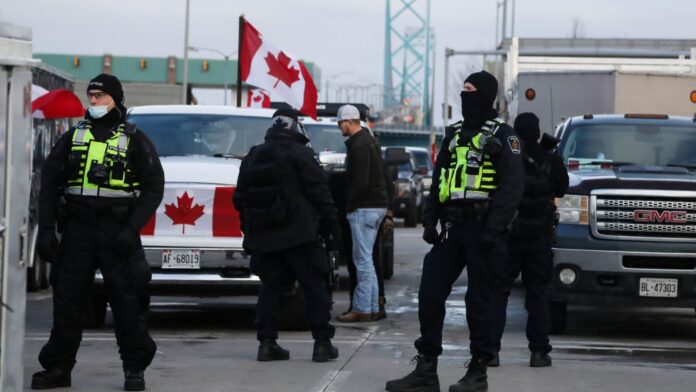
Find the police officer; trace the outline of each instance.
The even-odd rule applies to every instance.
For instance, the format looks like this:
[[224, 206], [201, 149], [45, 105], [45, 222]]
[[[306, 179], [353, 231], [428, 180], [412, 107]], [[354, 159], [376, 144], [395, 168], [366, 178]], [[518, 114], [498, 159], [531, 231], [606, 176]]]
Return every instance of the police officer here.
[[[523, 154], [525, 174], [524, 196], [518, 208], [519, 213], [512, 230], [507, 263], [509, 287], [520, 273], [525, 287], [525, 307], [528, 313], [526, 332], [531, 353], [530, 360], [530, 367], [542, 367], [551, 366], [551, 359], [548, 354], [551, 350], [548, 335], [550, 328], [550, 319], [547, 289], [553, 272], [552, 240], [555, 223], [555, 212], [554, 197], [563, 197], [568, 187], [568, 175], [561, 157], [545, 150], [539, 142], [540, 135], [539, 120], [533, 113], [521, 113], [515, 120], [514, 128], [524, 143]], [[504, 305], [500, 310], [498, 332], [497, 349], [500, 350], [500, 341], [505, 327], [507, 299], [506, 295]], [[497, 355], [488, 366], [499, 366], [499, 359]], [[554, 147], [552, 142], [548, 147]]]
[[[54, 146], [43, 167], [39, 208], [40, 215], [38, 249], [41, 258], [53, 263], [51, 273], [54, 323], [49, 340], [39, 353], [39, 361], [46, 370], [33, 374], [32, 389], [46, 389], [71, 386], [71, 376], [82, 335], [82, 315], [97, 268], [101, 271], [114, 318], [116, 337], [125, 375], [124, 390], [143, 390], [145, 385], [143, 372], [154, 357], [156, 346], [148, 333], [145, 318], [148, 302], [145, 286], [151, 275], [144, 257], [139, 232], [156, 210], [163, 196], [164, 176], [158, 156], [150, 140], [131, 123], [126, 122], [126, 111], [121, 83], [115, 76], [102, 74], [89, 81], [87, 88], [89, 107], [84, 120], [63, 135]], [[55, 233], [59, 206], [64, 218], [60, 219], [62, 235], [59, 243]]]
[[337, 212], [329, 190], [327, 177], [315, 157], [314, 151], [306, 145], [308, 141], [295, 111], [280, 108], [274, 114], [272, 127], [268, 130], [263, 144], [253, 147], [242, 162], [234, 199], [235, 207], [240, 213], [245, 249], [251, 255], [252, 271], [260, 277], [262, 285], [258, 299], [256, 323], [259, 345], [257, 361], [288, 360], [289, 352], [277, 344], [278, 317], [283, 286], [298, 281], [304, 293], [307, 305], [307, 314], [312, 335], [315, 340], [312, 361], [323, 362], [338, 358], [338, 349], [330, 343], [334, 335], [334, 327], [329, 323], [331, 301], [328, 283], [329, 266], [326, 257], [326, 249], [317, 241], [321, 232], [330, 250], [340, 250], [340, 231], [338, 227]]
[[[505, 254], [507, 230], [514, 217], [523, 189], [523, 166], [521, 160], [521, 143], [513, 130], [500, 119], [493, 105], [498, 89], [497, 79], [489, 73], [482, 71], [470, 75], [465, 81], [461, 95], [463, 121], [448, 127], [438, 156], [424, 215], [424, 240], [434, 246], [424, 259], [419, 295], [419, 316], [421, 337], [414, 342], [419, 354], [414, 359], [417, 364], [414, 371], [400, 379], [387, 382], [386, 390], [391, 392], [440, 391], [437, 371], [437, 358], [442, 352], [442, 330], [446, 310], [445, 305], [453, 285], [466, 266], [468, 271], [468, 289], [465, 297], [467, 322], [470, 332], [470, 351], [472, 356], [465, 376], [449, 388], [449, 392], [475, 392], [487, 390], [487, 363], [494, 356], [496, 334], [495, 325], [496, 311], [503, 301]], [[439, 234], [436, 226], [439, 221], [443, 230]]]

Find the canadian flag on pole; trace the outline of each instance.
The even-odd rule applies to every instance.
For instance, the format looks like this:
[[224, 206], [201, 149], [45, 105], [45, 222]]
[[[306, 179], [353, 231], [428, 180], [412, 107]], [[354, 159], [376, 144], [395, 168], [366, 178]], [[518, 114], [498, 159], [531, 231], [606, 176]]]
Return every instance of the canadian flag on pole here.
[[249, 23], [241, 17], [242, 29], [239, 62], [241, 77], [242, 81], [267, 91], [274, 100], [284, 101], [304, 114], [316, 119], [317, 111], [317, 89], [311, 76], [302, 62], [279, 49], [264, 39], [262, 35]]
[[254, 89], [248, 91], [247, 96], [247, 107], [266, 108], [271, 108], [271, 102], [269, 94], [265, 90], [261, 89]]

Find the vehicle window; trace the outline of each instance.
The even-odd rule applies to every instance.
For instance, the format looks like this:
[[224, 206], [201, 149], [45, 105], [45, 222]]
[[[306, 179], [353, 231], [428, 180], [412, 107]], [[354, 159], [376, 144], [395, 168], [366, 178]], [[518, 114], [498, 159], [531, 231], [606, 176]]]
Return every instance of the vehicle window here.
[[255, 145], [262, 143], [270, 122], [269, 118], [226, 115], [194, 114], [138, 114], [129, 116], [129, 120], [136, 123], [137, 128], [145, 132], [153, 142], [160, 156], [214, 155], [218, 154], [243, 156]]
[[401, 172], [413, 172], [413, 167], [410, 161], [399, 165], [398, 170]]
[[322, 124], [305, 124], [304, 126], [312, 147], [316, 152], [329, 151], [342, 153], [346, 152], [345, 138], [342, 135], [340, 130], [335, 125], [333, 126]]
[[424, 168], [428, 168], [428, 170], [432, 170], [432, 162], [428, 153], [421, 151], [414, 151], [412, 153], [415, 159], [416, 168], [419, 169]]
[[565, 132], [561, 147], [562, 154], [565, 160], [571, 159], [588, 160], [623, 162], [629, 162], [640, 165], [657, 166], [680, 163], [696, 163], [696, 127], [688, 126], [651, 122], [647, 123], [600, 124], [572, 127]]

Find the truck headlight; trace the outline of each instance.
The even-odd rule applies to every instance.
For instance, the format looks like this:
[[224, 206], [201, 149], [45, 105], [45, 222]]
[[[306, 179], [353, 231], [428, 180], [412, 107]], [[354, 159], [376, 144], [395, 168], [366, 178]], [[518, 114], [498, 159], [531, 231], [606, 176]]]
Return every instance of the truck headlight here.
[[588, 196], [576, 195], [567, 195], [563, 197], [555, 199], [558, 215], [559, 213], [559, 223], [570, 224], [577, 224], [586, 225], [589, 223], [588, 200]]
[[404, 197], [409, 195], [411, 188], [410, 182], [406, 182], [400, 181], [398, 182], [397, 183], [397, 193], [399, 197]]

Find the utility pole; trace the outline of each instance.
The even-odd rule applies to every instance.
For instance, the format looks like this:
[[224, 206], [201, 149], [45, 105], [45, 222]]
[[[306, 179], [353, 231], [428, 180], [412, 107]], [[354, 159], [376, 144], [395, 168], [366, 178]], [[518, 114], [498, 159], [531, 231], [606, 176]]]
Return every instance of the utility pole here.
[[186, 105], [188, 102], [188, 52], [189, 44], [188, 46], [189, 32], [189, 22], [190, 4], [190, 0], [186, 0], [185, 24], [184, 55], [183, 83], [182, 90], [182, 104]]

